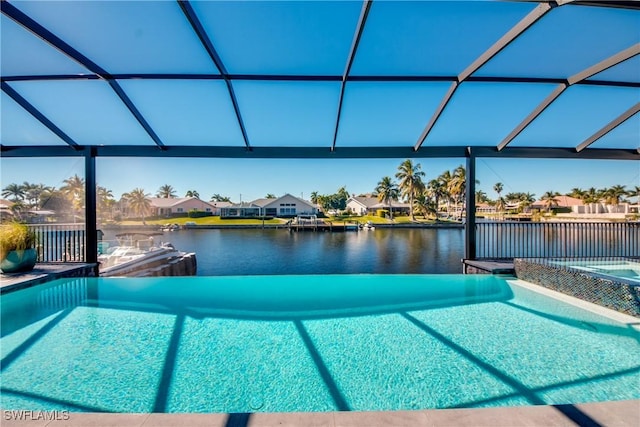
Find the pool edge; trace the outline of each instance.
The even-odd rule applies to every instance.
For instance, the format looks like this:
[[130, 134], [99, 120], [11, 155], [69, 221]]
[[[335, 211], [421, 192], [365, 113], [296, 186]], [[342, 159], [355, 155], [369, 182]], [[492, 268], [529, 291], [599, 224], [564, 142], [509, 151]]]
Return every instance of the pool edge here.
[[475, 427], [482, 426], [555, 426], [582, 425], [637, 426], [640, 422], [640, 399], [630, 400], [559, 405], [501, 407], [470, 409], [443, 409], [408, 411], [338, 412], [247, 413], [237, 414], [218, 413], [204, 414], [160, 414], [69, 413], [68, 420], [55, 420], [48, 422], [38, 422], [34, 420], [8, 420], [3, 416], [3, 426], [8, 427], [31, 426], [40, 425], [49, 427], [104, 426], [139, 427], [205, 426], [209, 427], [220, 426], [322, 426], [332, 427], [345, 426], [415, 426], [419, 425]]

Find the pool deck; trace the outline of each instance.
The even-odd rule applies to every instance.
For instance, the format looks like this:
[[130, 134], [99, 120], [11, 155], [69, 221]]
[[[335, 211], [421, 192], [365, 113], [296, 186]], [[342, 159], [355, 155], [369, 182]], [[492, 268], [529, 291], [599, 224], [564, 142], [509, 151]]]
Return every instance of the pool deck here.
[[96, 265], [85, 263], [37, 263], [35, 267], [32, 271], [20, 273], [0, 273], [0, 294], [30, 287], [39, 284], [60, 278], [75, 277], [90, 277], [94, 275]]
[[[267, 413], [213, 414], [123, 414], [93, 413], [69, 413], [66, 420], [48, 420], [36, 419], [41, 413], [35, 411], [30, 419], [17, 420], [8, 419], [6, 410], [3, 414], [2, 427], [106, 427], [110, 426], [127, 427], [219, 427], [300, 426], [337, 427], [364, 426], [368, 427], [389, 426], [459, 426], [463, 427], [536, 426], [624, 426], [637, 427], [640, 423], [640, 400], [629, 400], [569, 405], [504, 407], [475, 409], [455, 409], [408, 411], [368, 412]], [[58, 418], [63, 418], [62, 413], [57, 413]]]

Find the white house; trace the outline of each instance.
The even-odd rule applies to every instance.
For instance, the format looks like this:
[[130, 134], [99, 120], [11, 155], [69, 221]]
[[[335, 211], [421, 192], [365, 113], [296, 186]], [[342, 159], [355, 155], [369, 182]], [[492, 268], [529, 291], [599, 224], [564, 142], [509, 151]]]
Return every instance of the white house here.
[[194, 210], [208, 212], [214, 214], [215, 207], [210, 203], [194, 197], [186, 197], [184, 198], [149, 198], [151, 205], [151, 216], [164, 216], [169, 217], [178, 214], [186, 214], [190, 211]]
[[[354, 196], [349, 198], [346, 203], [346, 209], [354, 214], [361, 215], [375, 214], [378, 209], [389, 210], [389, 204], [385, 202], [381, 202], [375, 197]], [[410, 209], [409, 204], [396, 201], [391, 201], [391, 207], [394, 213], [409, 213]]]
[[259, 199], [246, 203], [237, 204], [221, 208], [221, 218], [246, 217], [262, 216], [281, 217], [292, 217], [298, 215], [313, 215], [318, 213], [317, 207], [310, 202], [287, 193], [279, 198], [271, 199]]

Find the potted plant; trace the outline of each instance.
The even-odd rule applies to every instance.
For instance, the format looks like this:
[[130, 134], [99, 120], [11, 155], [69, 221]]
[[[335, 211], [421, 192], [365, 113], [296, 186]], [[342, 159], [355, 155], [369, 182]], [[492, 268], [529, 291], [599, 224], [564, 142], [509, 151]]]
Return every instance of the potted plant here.
[[4, 273], [9, 273], [29, 271], [34, 268], [37, 258], [37, 252], [35, 248], [36, 242], [36, 237], [35, 232], [25, 225], [17, 222], [11, 222], [11, 223], [0, 225], [0, 269]]

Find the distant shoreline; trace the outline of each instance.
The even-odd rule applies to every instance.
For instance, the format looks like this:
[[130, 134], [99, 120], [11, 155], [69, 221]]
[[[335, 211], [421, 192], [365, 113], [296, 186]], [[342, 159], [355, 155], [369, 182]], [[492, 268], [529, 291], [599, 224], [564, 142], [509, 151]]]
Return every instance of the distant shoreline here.
[[[187, 230], [220, 229], [228, 230], [239, 229], [288, 229], [289, 226], [285, 224], [267, 224], [263, 225], [259, 224], [217, 225], [219, 224], [207, 224], [203, 225], [190, 225], [180, 229], [180, 231]], [[374, 224], [375, 228], [396, 229], [464, 229], [464, 223], [411, 223], [389, 224]], [[116, 225], [110, 224], [97, 227], [102, 230], [138, 230], [161, 231], [161, 227], [157, 225]]]

